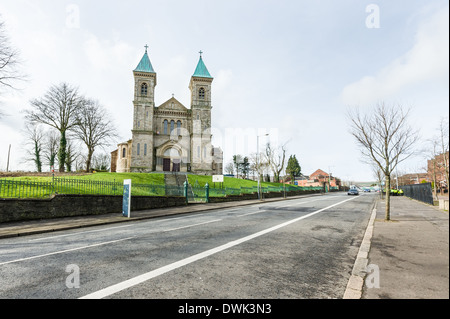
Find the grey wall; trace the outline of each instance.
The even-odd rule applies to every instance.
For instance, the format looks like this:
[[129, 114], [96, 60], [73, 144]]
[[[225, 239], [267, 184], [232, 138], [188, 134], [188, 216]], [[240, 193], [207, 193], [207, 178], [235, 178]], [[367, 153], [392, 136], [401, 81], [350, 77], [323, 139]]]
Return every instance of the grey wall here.
[[[0, 223], [6, 222], [64, 217], [75, 216], [94, 215], [110, 213], [116, 213], [121, 214], [123, 196], [89, 195], [58, 195], [49, 199], [0, 199]], [[131, 211], [178, 206], [186, 205], [184, 197], [168, 196], [135, 196], [131, 202]]]

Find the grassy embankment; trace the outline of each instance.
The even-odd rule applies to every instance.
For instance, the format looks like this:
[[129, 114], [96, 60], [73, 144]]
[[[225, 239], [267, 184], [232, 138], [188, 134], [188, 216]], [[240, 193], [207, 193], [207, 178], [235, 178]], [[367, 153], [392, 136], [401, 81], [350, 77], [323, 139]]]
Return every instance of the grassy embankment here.
[[[108, 173], [98, 172], [100, 173], [82, 174], [73, 174], [67, 173], [63, 175], [55, 175], [55, 177], [60, 178], [82, 180], [104, 182], [118, 182], [123, 183], [124, 180], [131, 179], [133, 184], [145, 184], [164, 185], [164, 173], [153, 173], [149, 174], [141, 173]], [[224, 177], [223, 187], [231, 188], [250, 187], [257, 186], [257, 182], [249, 180], [239, 179], [231, 177]], [[188, 180], [191, 185], [198, 185], [203, 188], [208, 183], [210, 187], [214, 187], [218, 188], [223, 186], [212, 182], [212, 176], [198, 175], [188, 174]], [[8, 180], [36, 182], [52, 182], [52, 176], [50, 173], [46, 176], [35, 176], [31, 175], [27, 176], [7, 177]], [[265, 187], [271, 186], [274, 187], [278, 187], [284, 185], [281, 183], [272, 183], [262, 182], [260, 186]], [[183, 178], [183, 174], [179, 176]]]
[[[164, 184], [164, 173], [153, 173], [149, 174], [141, 173], [99, 173], [89, 174], [72, 174], [68, 173], [62, 174], [58, 173], [54, 176], [60, 180], [55, 184], [51, 183], [53, 178], [51, 173], [45, 174], [29, 174], [21, 176], [14, 176], [2, 178], [4, 180], [23, 182], [20, 186], [3, 184], [0, 190], [0, 197], [47, 197], [54, 193], [71, 194], [91, 194], [120, 195], [121, 189], [116, 183], [122, 184], [125, 179], [132, 179], [132, 190], [135, 195], [164, 195], [165, 191]], [[207, 182], [211, 188], [225, 188], [233, 193], [240, 193], [240, 188], [244, 192], [253, 192], [257, 182], [229, 177], [224, 177], [224, 183], [212, 183], [212, 176], [196, 175], [189, 174], [188, 176], [189, 184], [203, 188]], [[284, 184], [278, 183], [269, 183], [265, 182], [260, 184], [263, 187], [279, 187]], [[217, 190], [220, 192], [212, 192], [211, 196], [225, 196], [224, 192]], [[183, 175], [179, 176], [184, 179]]]

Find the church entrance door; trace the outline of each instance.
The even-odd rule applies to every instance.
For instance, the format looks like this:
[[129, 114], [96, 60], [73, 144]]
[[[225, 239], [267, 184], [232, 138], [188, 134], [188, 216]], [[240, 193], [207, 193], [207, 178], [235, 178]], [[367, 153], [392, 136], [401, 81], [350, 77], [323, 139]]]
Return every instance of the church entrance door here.
[[180, 170], [180, 163], [175, 163], [174, 161], [172, 171], [175, 172], [179, 172]]
[[163, 161], [163, 171], [167, 172], [171, 171], [170, 170], [171, 161], [170, 158], [164, 158]]

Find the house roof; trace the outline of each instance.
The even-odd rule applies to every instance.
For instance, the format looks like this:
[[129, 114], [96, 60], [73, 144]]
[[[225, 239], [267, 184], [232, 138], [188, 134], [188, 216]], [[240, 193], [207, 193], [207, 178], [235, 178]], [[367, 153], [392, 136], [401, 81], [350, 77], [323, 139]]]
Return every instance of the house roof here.
[[320, 169], [317, 170], [313, 173], [309, 176], [311, 177], [318, 176], [329, 176], [329, 174]]

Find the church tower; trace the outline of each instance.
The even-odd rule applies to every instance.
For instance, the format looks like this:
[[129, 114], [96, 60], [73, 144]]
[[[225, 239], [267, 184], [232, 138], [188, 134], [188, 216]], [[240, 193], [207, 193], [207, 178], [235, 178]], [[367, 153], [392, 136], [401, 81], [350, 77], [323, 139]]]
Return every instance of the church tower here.
[[205, 65], [202, 58], [202, 51], [200, 51], [200, 58], [194, 73], [191, 78], [189, 88], [191, 92], [192, 132], [191, 147], [191, 170], [199, 173], [210, 174], [212, 169], [211, 118], [211, 111], [212, 107], [211, 102], [211, 90], [213, 78], [210, 74]]
[[135, 82], [134, 93], [134, 99], [133, 103], [134, 107], [131, 156], [130, 172], [148, 172], [152, 171], [154, 166], [153, 159], [153, 133], [154, 97], [155, 87], [157, 83], [157, 79], [155, 71], [154, 71], [147, 52], [148, 47], [146, 44], [144, 55], [136, 68], [133, 72]]

